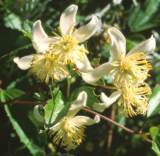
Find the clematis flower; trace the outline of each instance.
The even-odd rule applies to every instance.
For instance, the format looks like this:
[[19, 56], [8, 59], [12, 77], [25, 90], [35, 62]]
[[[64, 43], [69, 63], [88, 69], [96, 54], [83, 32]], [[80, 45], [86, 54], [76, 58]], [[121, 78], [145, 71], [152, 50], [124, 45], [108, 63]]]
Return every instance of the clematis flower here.
[[102, 92], [101, 97], [102, 103], [94, 104], [93, 108], [98, 111], [102, 112], [103, 111], [114, 103], [118, 100], [119, 105], [122, 107], [124, 112], [126, 116], [132, 116], [140, 114], [145, 114], [147, 108], [148, 100], [148, 96], [150, 93], [150, 89], [148, 85], [146, 85], [144, 81], [148, 78], [149, 74], [148, 73], [151, 69], [151, 65], [148, 60], [147, 56], [150, 52], [154, 51], [156, 45], [154, 37], [152, 36], [147, 40], [142, 42], [126, 54], [126, 40], [122, 33], [117, 29], [112, 27], [108, 29], [108, 33], [109, 39], [111, 43], [111, 58], [109, 62], [105, 63], [94, 69], [93, 68], [88, 60], [85, 61], [84, 65], [79, 64], [79, 70], [81, 71], [83, 80], [88, 83], [93, 84], [105, 75], [111, 75], [113, 79], [113, 83], [117, 90], [118, 91], [113, 92], [109, 97]]
[[118, 101], [119, 106], [123, 109], [124, 114], [128, 117], [132, 117], [140, 114], [143, 115], [145, 114], [147, 110], [148, 100], [148, 95], [152, 94], [151, 93], [151, 90], [149, 86], [145, 83], [141, 84], [138, 84], [134, 85], [128, 84], [128, 85], [123, 87], [117, 91], [113, 92], [109, 97], [104, 93], [102, 92], [100, 97], [102, 102], [103, 103], [95, 103], [93, 106], [94, 110], [101, 112], [102, 112], [107, 108], [117, 101]]
[[88, 126], [89, 126], [99, 122], [100, 120], [99, 116], [96, 115], [94, 119], [91, 118], [86, 116], [76, 115], [82, 108], [86, 106], [87, 96], [86, 92], [82, 91], [78, 96], [76, 100], [72, 103], [70, 108], [66, 116], [64, 117], [52, 127], [50, 129], [50, 136], [54, 139], [52, 139], [54, 144], [59, 145], [68, 151], [69, 150], [74, 149], [83, 141], [84, 137], [84, 131], [87, 125]]
[[33, 33], [32, 40], [33, 46], [37, 52], [36, 54], [31, 55], [20, 58], [18, 57], [14, 58], [14, 62], [17, 64], [20, 69], [25, 70], [30, 68], [32, 73], [34, 73], [37, 77], [43, 81], [47, 82], [50, 80], [48, 79], [53, 79], [60, 80], [68, 76], [68, 72], [65, 65], [69, 64], [76, 65], [76, 62], [83, 62], [83, 61], [87, 56], [86, 57], [87, 50], [82, 43], [91, 37], [97, 31], [97, 27], [99, 22], [98, 18], [95, 16], [93, 16], [89, 23], [77, 29], [75, 28], [76, 22], [76, 16], [78, 8], [78, 6], [76, 5], [71, 5], [61, 14], [59, 26], [60, 27], [61, 35], [56, 35], [52, 37], [48, 36], [43, 29], [40, 20], [36, 21], [33, 25]]
[[142, 42], [126, 54], [126, 40], [122, 33], [117, 29], [113, 27], [112, 27], [108, 29], [108, 35], [111, 45], [111, 51], [110, 49], [111, 55], [111, 59], [109, 62], [105, 63], [94, 69], [91, 66], [87, 61], [87, 59], [85, 64], [89, 66], [85, 67], [80, 67], [79, 70], [81, 71], [83, 79], [88, 83], [94, 83], [98, 80], [105, 75], [110, 75], [113, 77], [113, 81], [114, 85], [120, 87], [129, 83], [140, 83], [144, 82], [149, 75], [148, 73], [151, 69], [151, 65], [148, 60], [147, 56], [150, 52], [154, 51], [156, 45], [155, 38], [152, 36], [148, 39]]

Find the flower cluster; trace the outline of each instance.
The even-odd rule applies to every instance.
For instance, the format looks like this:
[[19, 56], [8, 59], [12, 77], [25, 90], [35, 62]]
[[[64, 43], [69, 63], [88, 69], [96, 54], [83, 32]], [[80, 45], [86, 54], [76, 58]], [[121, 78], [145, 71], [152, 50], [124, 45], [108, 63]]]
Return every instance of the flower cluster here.
[[87, 57], [86, 55], [88, 52], [84, 45], [80, 44], [88, 39], [96, 32], [99, 21], [97, 17], [96, 16], [92, 16], [92, 18], [88, 24], [77, 29], [75, 28], [76, 22], [76, 16], [78, 8], [76, 5], [70, 5], [62, 14], [60, 18], [60, 23], [59, 25], [61, 33], [60, 35], [57, 34], [56, 36], [50, 37], [46, 34], [42, 27], [40, 19], [33, 24], [33, 33], [32, 40], [33, 46], [37, 52], [37, 54], [34, 54], [20, 58], [18, 57], [14, 58], [14, 62], [17, 64], [20, 69], [25, 70], [29, 68], [30, 68], [31, 73], [32, 73], [39, 79], [48, 83], [50, 79], [53, 80], [61, 80], [67, 77], [68, 75], [67, 67], [65, 67], [69, 64], [72, 65], [76, 67], [76, 62], [83, 62], [83, 60]]
[[115, 92], [109, 97], [102, 92], [101, 97], [103, 103], [93, 105], [96, 110], [101, 111], [108, 107], [118, 99], [120, 100], [118, 102], [122, 107], [126, 116], [134, 116], [138, 114], [145, 114], [147, 107], [148, 100], [147, 96], [151, 93], [149, 86], [145, 82], [149, 75], [149, 71], [153, 68], [152, 67], [147, 58], [147, 55], [154, 50], [156, 45], [154, 37], [152, 36], [147, 40], [139, 44], [134, 48], [126, 54], [126, 40], [122, 33], [117, 29], [112, 27], [108, 29], [108, 38], [111, 44], [111, 58], [109, 62], [105, 63], [94, 69], [90, 69], [89, 71], [82, 70], [82, 76], [84, 80], [88, 83], [94, 83], [98, 80], [105, 75], [110, 75], [112, 78], [114, 86], [117, 88], [117, 91]]
[[[76, 29], [76, 16], [78, 8], [77, 5], [70, 5], [61, 15], [59, 24], [60, 30], [60, 35], [57, 34], [51, 37], [46, 34], [42, 27], [40, 19], [33, 24], [33, 33], [32, 40], [33, 46], [37, 52], [37, 53], [22, 57], [23, 58], [15, 57], [14, 61], [20, 69], [24, 70], [28, 69], [40, 80], [48, 83], [52, 80], [61, 80], [70, 75], [67, 69], [67, 64], [71, 65], [74, 69], [78, 70], [85, 82], [90, 84], [94, 84], [105, 75], [112, 77], [112, 82], [116, 89], [109, 97], [104, 93], [102, 92], [100, 97], [102, 102], [93, 104], [93, 109], [102, 112], [118, 100], [118, 104], [123, 108], [123, 111], [126, 116], [134, 116], [140, 114], [145, 114], [148, 102], [148, 96], [152, 90], [145, 81], [149, 76], [149, 71], [153, 68], [148, 60], [148, 54], [154, 50], [156, 45], [155, 40], [153, 36], [139, 44], [127, 53], [126, 52], [126, 40], [124, 36], [117, 28], [113, 27], [108, 28], [107, 35], [110, 46], [110, 52], [111, 56], [109, 61], [94, 68], [92, 66], [86, 55], [88, 51], [82, 43], [94, 35], [99, 28], [100, 22], [96, 16], [92, 16], [90, 22], [84, 26]], [[86, 126], [99, 122], [99, 118], [97, 115], [94, 119], [84, 116], [76, 115], [82, 108], [86, 106], [87, 95], [84, 91], [79, 94], [77, 99], [73, 103], [64, 117], [54, 125], [49, 128], [50, 135], [54, 143], [63, 147], [67, 150], [75, 149], [82, 141], [84, 137], [84, 131]]]

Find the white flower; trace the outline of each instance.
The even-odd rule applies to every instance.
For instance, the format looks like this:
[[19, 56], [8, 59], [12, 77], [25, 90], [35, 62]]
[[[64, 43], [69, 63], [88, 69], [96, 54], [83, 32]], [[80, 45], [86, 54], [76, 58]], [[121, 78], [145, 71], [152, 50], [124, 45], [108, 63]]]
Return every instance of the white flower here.
[[114, 5], [118, 5], [122, 3], [122, 0], [113, 0], [113, 3]]
[[76, 115], [82, 108], [86, 106], [87, 96], [87, 95], [83, 90], [78, 96], [76, 100], [72, 103], [70, 108], [68, 111], [67, 115], [64, 117], [57, 123], [52, 127], [50, 129], [50, 135], [52, 138], [54, 144], [59, 145], [65, 149], [65, 150], [69, 150], [74, 149], [83, 141], [84, 137], [84, 131], [87, 125], [88, 126], [89, 126], [99, 122], [100, 120], [99, 116], [95, 116], [95, 118], [93, 119], [89, 117], [84, 116]]
[[94, 69], [90, 65], [88, 60], [86, 60], [85, 64], [84, 62], [85, 66], [81, 68], [82, 64], [79, 68], [82, 74], [83, 79], [88, 83], [94, 83], [98, 80], [105, 75], [112, 75], [114, 85], [119, 85], [117, 86], [123, 85], [130, 82], [133, 83], [141, 83], [148, 77], [148, 73], [151, 68], [151, 64], [147, 61], [147, 56], [150, 52], [154, 51], [156, 45], [155, 38], [152, 36], [148, 39], [144, 41], [139, 44], [129, 52], [126, 55], [126, 40], [122, 33], [117, 29], [113, 27], [112, 27], [108, 29], [108, 33], [109, 39], [111, 43], [111, 58], [109, 62], [105, 63]]
[[20, 69], [25, 70], [31, 67], [31, 71], [38, 77], [43, 80], [47, 82], [51, 79], [55, 79], [59, 80], [64, 78], [68, 76], [68, 72], [65, 65], [70, 64], [76, 65], [76, 62], [83, 62], [83, 60], [87, 57], [86, 55], [87, 51], [84, 46], [79, 44], [89, 39], [94, 33], [96, 33], [99, 21], [97, 17], [93, 16], [89, 23], [77, 29], [75, 29], [76, 21], [76, 16], [78, 8], [78, 6], [76, 5], [70, 5], [61, 15], [60, 20], [59, 27], [60, 25], [61, 36], [58, 35], [51, 37], [48, 36], [43, 29], [40, 20], [36, 21], [33, 25], [33, 32], [32, 39], [33, 47], [36, 49], [37, 53], [32, 55], [27, 56], [20, 58], [18, 57], [14, 58], [14, 62], [17, 64]]
[[115, 103], [117, 100], [119, 105], [122, 108], [125, 115], [125, 116], [130, 117], [135, 116], [139, 114], [143, 115], [146, 113], [148, 102], [148, 95], [150, 95], [151, 91], [150, 87], [145, 83], [141, 83], [143, 84], [133, 84], [135, 85], [130, 84], [126, 85], [114, 92], [108, 97], [105, 93], [101, 93], [101, 96], [100, 96], [102, 103], [96, 103], [93, 105], [93, 109], [99, 112], [102, 112], [109, 107], [114, 103]]
[[100, 96], [100, 98], [102, 102], [103, 103], [96, 103], [93, 105], [93, 109], [99, 112], [103, 112], [104, 110], [108, 108], [120, 98], [121, 94], [121, 92], [120, 91], [116, 91], [112, 93], [109, 97], [104, 93], [102, 92]]

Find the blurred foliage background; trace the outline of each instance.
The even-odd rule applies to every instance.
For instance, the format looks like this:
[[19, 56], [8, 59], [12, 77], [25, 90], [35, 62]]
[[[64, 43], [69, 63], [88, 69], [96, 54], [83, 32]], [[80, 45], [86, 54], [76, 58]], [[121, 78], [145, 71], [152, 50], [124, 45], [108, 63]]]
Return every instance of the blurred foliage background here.
[[[27, 156], [31, 155], [36, 156], [46, 155], [71, 156], [110, 156], [153, 156], [160, 155], [160, 56], [159, 52], [160, 48], [160, 0], [123, 0], [122, 3], [116, 5], [110, 0], [23, 0], [0, 0], [0, 103], [0, 156]], [[137, 43], [149, 37], [152, 33], [157, 41], [157, 46], [156, 51], [151, 57], [151, 61], [153, 65], [153, 70], [149, 82], [153, 90], [148, 108], [146, 117], [139, 116], [134, 118], [126, 118], [116, 110], [116, 116], [113, 118], [118, 122], [136, 131], [142, 130], [150, 135], [149, 137], [153, 139], [152, 143], [145, 142], [143, 138], [136, 135], [132, 135], [104, 121], [97, 125], [87, 128], [85, 141], [75, 150], [67, 153], [60, 148], [56, 154], [50, 139], [43, 133], [38, 132], [42, 125], [35, 123], [33, 116], [33, 103], [29, 104], [19, 104], [10, 102], [14, 99], [37, 101], [45, 101], [49, 98], [47, 86], [38, 81], [26, 71], [22, 71], [17, 68], [13, 61], [14, 56], [23, 56], [35, 52], [31, 43], [31, 37], [32, 25], [37, 19], [41, 19], [45, 30], [51, 35], [58, 27], [60, 15], [64, 9], [72, 3], [77, 4], [79, 8], [77, 19], [79, 25], [88, 21], [91, 15], [95, 13], [101, 17], [103, 28], [99, 33], [89, 40], [86, 46], [90, 52], [88, 56], [95, 66], [108, 60], [109, 56], [109, 48], [105, 41], [105, 30], [111, 25], [119, 28], [125, 35], [127, 39], [127, 46], [128, 50]], [[88, 94], [89, 98], [88, 104], [91, 106], [93, 102], [98, 100], [97, 95], [104, 89], [100, 88], [94, 88], [86, 84], [76, 75], [74, 75], [77, 81], [73, 81], [71, 87], [70, 97], [67, 99], [66, 90], [66, 79], [58, 84], [63, 94], [63, 98], [69, 100], [73, 100], [81, 90], [85, 90]], [[113, 107], [102, 113], [107, 116], [111, 116], [111, 110], [117, 109]], [[107, 142], [112, 134], [112, 143]], [[9, 105], [4, 105], [6, 103]]]

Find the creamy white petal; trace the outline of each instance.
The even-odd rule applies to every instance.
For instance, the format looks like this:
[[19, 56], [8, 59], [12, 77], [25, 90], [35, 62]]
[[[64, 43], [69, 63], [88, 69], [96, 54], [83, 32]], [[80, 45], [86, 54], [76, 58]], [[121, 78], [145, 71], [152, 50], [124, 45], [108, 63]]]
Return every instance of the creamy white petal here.
[[72, 28], [73, 30], [74, 25], [75, 27], [76, 21], [76, 16], [78, 8], [78, 6], [73, 4], [71, 5], [65, 9], [65, 11], [61, 14], [60, 21], [60, 29], [62, 34], [64, 35], [69, 33]]
[[81, 109], [82, 108], [86, 106], [87, 98], [87, 93], [85, 91], [81, 91], [83, 92], [80, 92], [76, 100], [72, 103], [68, 112], [67, 116], [73, 116], [77, 114]]
[[96, 103], [93, 105], [93, 109], [99, 112], [103, 112], [106, 108], [109, 108], [112, 104], [116, 102], [119, 97], [121, 96], [121, 92], [120, 91], [116, 91], [112, 93], [109, 97], [104, 93], [102, 91], [100, 98], [103, 103]]
[[40, 114], [40, 105], [36, 105], [33, 110], [33, 114], [36, 120], [42, 123], [44, 122], [44, 116], [43, 116], [41, 112]]
[[80, 72], [86, 72], [92, 70], [93, 68], [90, 63], [90, 61], [89, 61], [87, 56], [86, 55], [83, 57], [84, 58], [80, 60], [80, 59], [75, 60], [76, 67], [78, 68]]
[[113, 27], [109, 28], [108, 31], [109, 38], [111, 41], [111, 52], [112, 60], [116, 60], [118, 58], [122, 55], [125, 55], [126, 51], [126, 40], [124, 36], [117, 28]]
[[129, 55], [135, 52], [144, 52], [148, 54], [149, 53], [153, 52], [155, 50], [156, 46], [156, 41], [154, 37], [153, 38], [153, 34], [150, 38], [140, 43], [127, 54]]
[[97, 114], [94, 118], [93, 120], [92, 118], [85, 116], [76, 116], [71, 120], [74, 122], [80, 125], [84, 125], [89, 126], [97, 123], [100, 122], [100, 118]]
[[17, 64], [17, 65], [20, 69], [25, 70], [26, 70], [31, 67], [33, 56], [34, 55], [27, 55], [29, 56], [25, 56], [21, 58], [17, 57], [12, 60]]
[[41, 26], [41, 21], [39, 20], [35, 22], [34, 21], [33, 27], [32, 42], [33, 46], [36, 50], [37, 52], [41, 53], [45, 53], [46, 51], [47, 49], [48, 51], [49, 45], [49, 44], [57, 41], [57, 38], [55, 37], [48, 37], [48, 36], [43, 29], [42, 24]]
[[109, 74], [112, 69], [115, 68], [111, 65], [112, 64], [108, 62], [106, 63], [105, 63], [94, 69], [87, 72], [82, 72], [82, 78], [86, 83], [93, 84], [97, 81], [102, 77], [105, 75]]
[[100, 22], [96, 16], [92, 16], [92, 18], [89, 23], [83, 26], [82, 26], [74, 31], [73, 35], [79, 42], [83, 42], [90, 38], [91, 36], [95, 34], [98, 29], [98, 27], [100, 23]]

